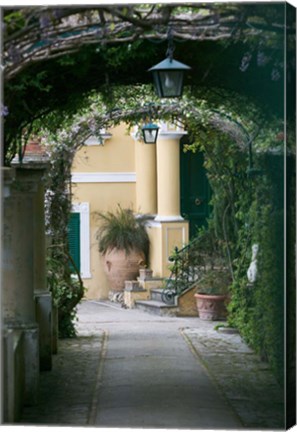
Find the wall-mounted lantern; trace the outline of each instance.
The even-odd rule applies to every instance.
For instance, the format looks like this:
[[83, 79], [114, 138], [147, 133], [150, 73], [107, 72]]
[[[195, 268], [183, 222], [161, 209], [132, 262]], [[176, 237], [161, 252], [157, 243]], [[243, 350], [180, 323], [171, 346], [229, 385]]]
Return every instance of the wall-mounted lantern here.
[[148, 144], [154, 144], [156, 143], [159, 129], [158, 125], [155, 124], [150, 122], [150, 123], [145, 124], [142, 128], [143, 138], [145, 143]]
[[184, 72], [192, 68], [184, 64], [173, 59], [173, 55], [174, 47], [172, 37], [171, 28], [168, 33], [168, 41], [167, 58], [161, 62], [154, 66], [148, 70], [152, 72], [154, 81], [155, 89], [158, 96], [162, 98], [177, 97], [181, 97], [183, 92]]

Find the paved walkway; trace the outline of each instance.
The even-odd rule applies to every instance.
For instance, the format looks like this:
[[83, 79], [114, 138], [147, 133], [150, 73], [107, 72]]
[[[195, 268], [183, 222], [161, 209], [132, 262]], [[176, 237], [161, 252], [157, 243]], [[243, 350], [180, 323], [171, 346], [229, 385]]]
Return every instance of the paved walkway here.
[[40, 402], [38, 406], [25, 408], [21, 424], [36, 424], [111, 427], [197, 429], [277, 429], [283, 427], [281, 392], [266, 364], [262, 363], [242, 341], [238, 335], [217, 333], [214, 329], [215, 323], [202, 321], [198, 318], [175, 318], [154, 316], [141, 311], [122, 309], [110, 303], [84, 302], [79, 307], [78, 338], [60, 341], [58, 355], [54, 356], [53, 371], [41, 373]]

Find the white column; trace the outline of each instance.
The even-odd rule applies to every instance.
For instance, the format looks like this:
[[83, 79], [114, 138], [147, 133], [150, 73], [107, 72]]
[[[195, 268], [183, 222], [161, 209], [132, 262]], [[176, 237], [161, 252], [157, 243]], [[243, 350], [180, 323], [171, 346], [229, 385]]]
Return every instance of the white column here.
[[183, 131], [176, 131], [160, 130], [157, 142], [157, 184], [158, 206], [158, 214], [155, 220], [158, 221], [174, 221], [183, 220], [180, 214], [180, 138], [187, 133]]

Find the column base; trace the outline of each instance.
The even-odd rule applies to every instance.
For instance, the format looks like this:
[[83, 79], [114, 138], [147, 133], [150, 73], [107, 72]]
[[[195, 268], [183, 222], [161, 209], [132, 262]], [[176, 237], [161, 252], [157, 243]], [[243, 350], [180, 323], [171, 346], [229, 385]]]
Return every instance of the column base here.
[[52, 295], [48, 291], [43, 293], [35, 293], [35, 300], [36, 320], [39, 327], [39, 344], [40, 366], [40, 371], [47, 371], [52, 369], [52, 339], [53, 335], [52, 326]]
[[8, 394], [6, 414], [7, 413], [8, 417], [17, 416], [20, 404], [30, 406], [36, 404], [38, 399], [39, 381], [39, 332], [38, 327], [35, 323], [21, 324], [17, 323], [11, 324], [4, 324], [4, 343], [5, 347], [4, 356], [4, 376], [7, 376], [7, 384], [5, 387]]
[[167, 219], [166, 221], [156, 219], [148, 225], [148, 232], [151, 246], [150, 249], [150, 267], [156, 277], [169, 277], [170, 273], [171, 273], [169, 267], [173, 263], [168, 260], [177, 246], [180, 250], [189, 240], [189, 222], [181, 218], [181, 220], [177, 220], [171, 221]]
[[15, 423], [19, 421], [21, 416], [22, 410], [24, 403], [25, 381], [24, 347], [24, 337], [22, 330], [12, 329], [5, 329], [3, 336], [3, 352], [2, 356], [3, 366], [2, 374], [3, 380], [3, 395], [2, 403], [3, 423]]

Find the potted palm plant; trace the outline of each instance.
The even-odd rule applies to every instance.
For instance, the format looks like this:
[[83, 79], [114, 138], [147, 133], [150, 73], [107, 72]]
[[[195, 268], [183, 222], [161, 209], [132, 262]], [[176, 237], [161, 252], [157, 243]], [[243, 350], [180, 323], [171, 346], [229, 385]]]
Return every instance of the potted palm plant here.
[[123, 292], [125, 284], [125, 280], [135, 280], [139, 272], [139, 268], [148, 264], [149, 250], [149, 240], [146, 228], [146, 222], [150, 218], [146, 215], [135, 216], [131, 209], [123, 209], [119, 204], [117, 208], [114, 212], [99, 213], [98, 216], [102, 223], [98, 230], [97, 237], [99, 244], [99, 252], [102, 254], [105, 272], [109, 283], [110, 291], [110, 297], [118, 293]]

